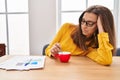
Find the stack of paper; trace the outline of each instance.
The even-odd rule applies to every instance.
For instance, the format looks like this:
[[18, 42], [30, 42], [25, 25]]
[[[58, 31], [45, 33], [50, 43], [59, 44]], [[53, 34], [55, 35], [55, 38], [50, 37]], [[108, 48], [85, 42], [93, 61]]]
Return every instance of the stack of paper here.
[[10, 70], [28, 70], [33, 69], [44, 68], [45, 60], [45, 56], [15, 56], [11, 58], [1, 63], [0, 62], [0, 67], [1, 69]]

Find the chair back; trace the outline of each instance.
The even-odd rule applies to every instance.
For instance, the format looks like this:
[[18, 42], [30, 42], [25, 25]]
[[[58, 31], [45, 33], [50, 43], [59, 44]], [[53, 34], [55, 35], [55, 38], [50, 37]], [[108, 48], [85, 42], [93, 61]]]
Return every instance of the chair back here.
[[120, 56], [120, 48], [117, 48], [116, 52], [116, 56]]
[[42, 54], [45, 55], [45, 50], [48, 46], [50, 44], [45, 44], [43, 47], [43, 49]]

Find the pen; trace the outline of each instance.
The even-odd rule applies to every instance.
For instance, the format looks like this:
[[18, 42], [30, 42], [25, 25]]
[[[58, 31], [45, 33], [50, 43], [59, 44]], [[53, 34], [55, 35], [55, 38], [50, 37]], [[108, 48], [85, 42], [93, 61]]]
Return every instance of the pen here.
[[27, 63], [26, 62], [24, 66], [27, 66], [29, 63], [30, 65], [30, 63], [32, 59], [30, 59]]

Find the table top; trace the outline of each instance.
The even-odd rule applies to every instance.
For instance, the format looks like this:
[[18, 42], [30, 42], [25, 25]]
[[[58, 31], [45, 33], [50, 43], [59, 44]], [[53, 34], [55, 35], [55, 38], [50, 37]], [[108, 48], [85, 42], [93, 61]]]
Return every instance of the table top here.
[[[73, 56], [71, 57], [69, 62], [67, 63], [62, 63], [58, 60], [56, 60], [52, 58], [50, 58], [46, 56], [45, 65], [46, 66], [42, 69], [33, 70], [25, 71], [8, 71], [0, 69], [0, 80], [120, 80], [120, 57], [118, 57], [114, 56], [113, 59], [113, 63], [109, 66], [105, 66], [98, 64], [86, 57], [82, 56]], [[11, 56], [2, 56], [4, 57], [0, 57], [0, 62], [1, 62], [7, 59], [13, 57]]]

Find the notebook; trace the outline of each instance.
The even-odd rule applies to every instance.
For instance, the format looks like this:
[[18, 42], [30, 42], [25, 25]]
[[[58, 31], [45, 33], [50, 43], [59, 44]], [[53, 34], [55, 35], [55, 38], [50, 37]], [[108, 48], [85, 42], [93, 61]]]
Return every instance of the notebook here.
[[1, 63], [0, 64], [0, 69], [11, 70], [28, 70], [37, 69], [44, 68], [45, 62], [45, 56], [15, 56]]

